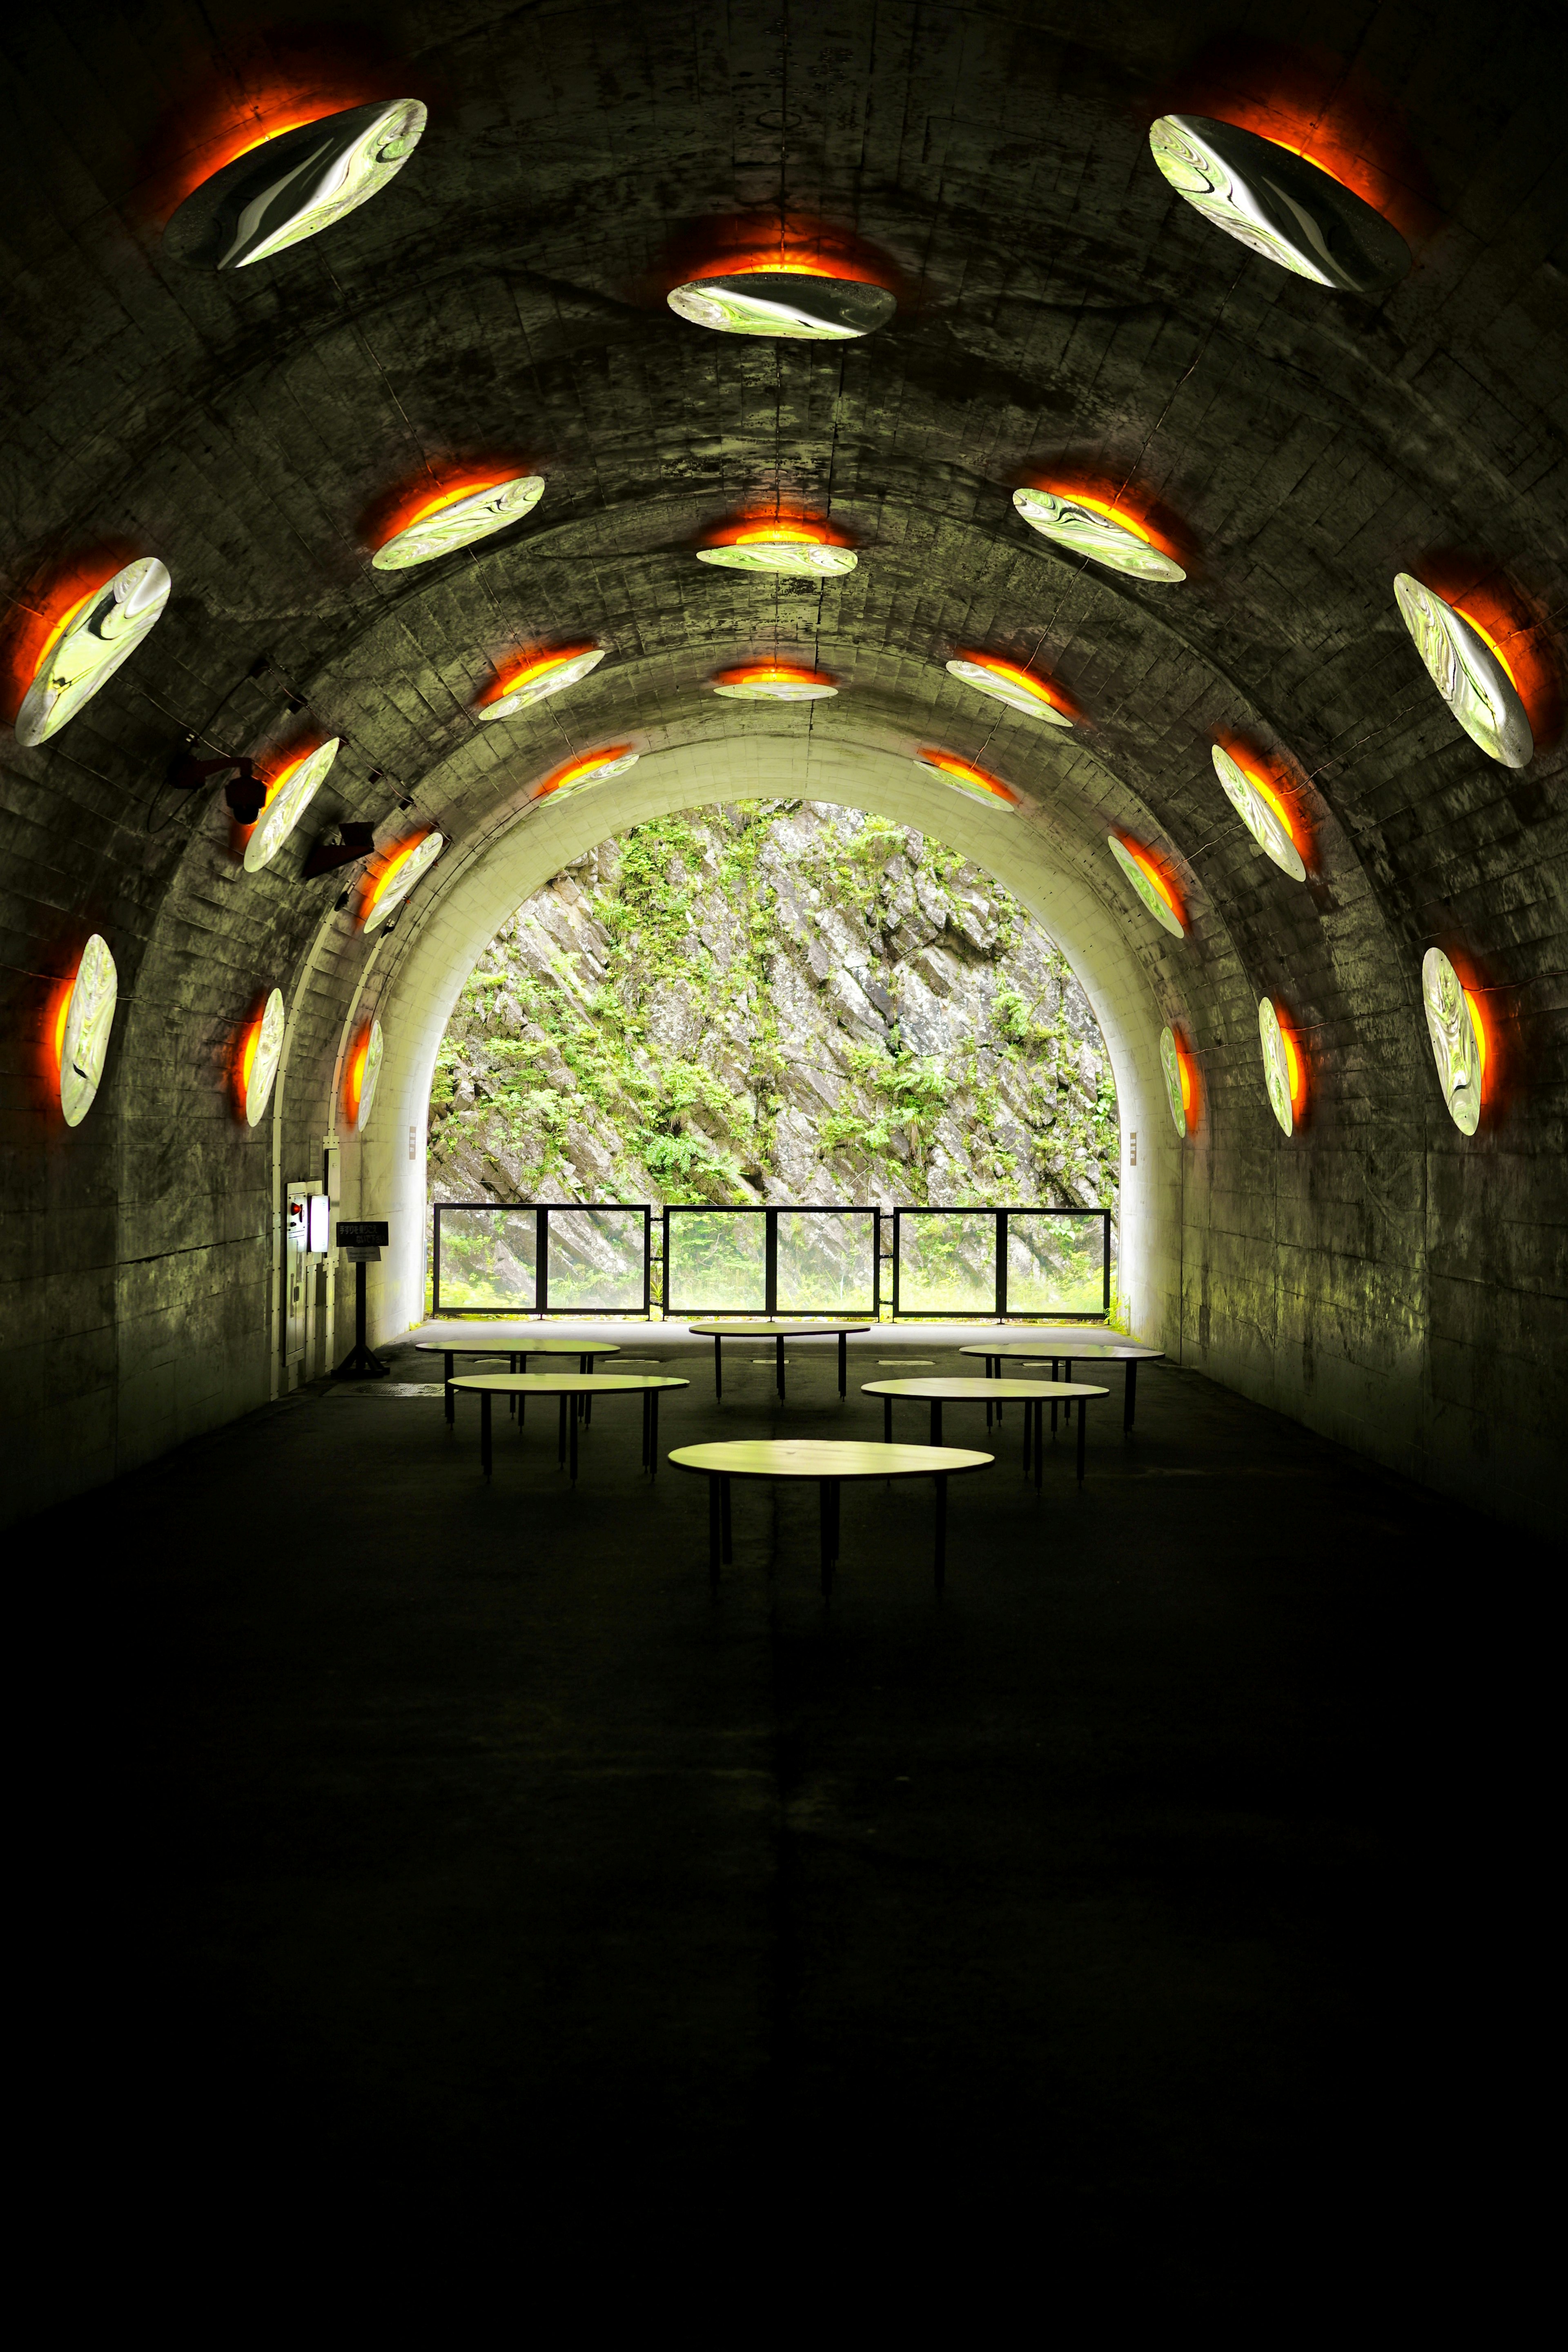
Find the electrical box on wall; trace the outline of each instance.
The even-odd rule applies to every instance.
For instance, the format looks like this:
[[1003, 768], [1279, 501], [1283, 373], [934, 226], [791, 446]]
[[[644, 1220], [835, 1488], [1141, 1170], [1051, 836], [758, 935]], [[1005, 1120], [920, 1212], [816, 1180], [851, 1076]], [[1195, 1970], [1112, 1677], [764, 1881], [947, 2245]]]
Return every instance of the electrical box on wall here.
[[328, 1135], [323, 1141], [323, 1155], [321, 1190], [327, 1201], [335, 1206], [342, 1199], [341, 1171], [341, 1150], [336, 1135]]
[[315, 1376], [321, 1314], [321, 1278], [325, 1260], [330, 1209], [321, 1181], [290, 1182], [287, 1189], [282, 1350], [286, 1388], [301, 1385]]

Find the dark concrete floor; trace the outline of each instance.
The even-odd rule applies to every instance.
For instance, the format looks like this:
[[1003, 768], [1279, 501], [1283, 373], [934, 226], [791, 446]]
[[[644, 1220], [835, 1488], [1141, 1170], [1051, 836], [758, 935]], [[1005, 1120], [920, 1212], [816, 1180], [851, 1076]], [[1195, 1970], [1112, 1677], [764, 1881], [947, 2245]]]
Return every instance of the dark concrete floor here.
[[[155, 2143], [158, 2197], [186, 2211], [353, 2203], [461, 2220], [525, 2212], [545, 2231], [591, 2187], [596, 2212], [711, 2215], [760, 2197], [802, 2221], [826, 2202], [900, 2231], [1011, 2235], [1042, 2263], [1106, 2265], [1200, 2304], [1257, 2274], [1334, 2273], [1385, 2211], [1391, 2152], [1407, 2130], [1393, 1983], [1421, 1804], [1445, 1801], [1411, 1765], [1434, 1706], [1413, 1667], [1412, 1618], [1448, 1609], [1428, 1562], [1499, 1533], [1186, 1372], [1149, 1368], [1132, 1442], [1101, 1406], [1081, 1496], [1059, 1442], [1039, 1502], [1021, 1478], [1014, 1413], [994, 1470], [953, 1486], [948, 1597], [931, 1595], [929, 1489], [847, 1489], [840, 1584], [827, 1613], [818, 1595], [815, 1490], [736, 1489], [735, 1563], [709, 1599], [704, 1482], [664, 1469], [652, 1494], [638, 1474], [637, 1407], [598, 1408], [575, 1492], [555, 1469], [552, 1412], [499, 1436], [493, 1485], [479, 1481], [475, 1413], [449, 1437], [437, 1400], [306, 1391], [23, 1530], [12, 1553], [56, 1562], [29, 1644], [62, 1753], [72, 1866], [59, 1899], [60, 2099], [129, 2199]], [[851, 1403], [837, 1404], [829, 1354], [797, 1364], [781, 1412], [766, 1369], [730, 1350], [720, 1411], [705, 1349], [677, 1351], [694, 1386], [665, 1407], [665, 1447], [719, 1433], [879, 1434], [874, 1337], [851, 1358]], [[948, 1443], [980, 1443], [981, 1417], [950, 1410]], [[429, 1378], [405, 1350], [394, 1377]]]

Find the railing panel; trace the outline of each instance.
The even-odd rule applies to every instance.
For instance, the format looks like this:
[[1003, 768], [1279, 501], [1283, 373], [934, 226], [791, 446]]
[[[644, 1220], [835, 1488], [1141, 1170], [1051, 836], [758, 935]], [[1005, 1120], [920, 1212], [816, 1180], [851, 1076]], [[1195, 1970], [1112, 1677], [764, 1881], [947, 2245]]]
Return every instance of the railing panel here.
[[640, 1206], [550, 1207], [547, 1216], [547, 1302], [551, 1312], [603, 1313], [641, 1313], [647, 1306], [648, 1210]]
[[434, 1212], [436, 1265], [432, 1310], [438, 1316], [447, 1312], [486, 1310], [517, 1314], [533, 1311], [537, 1301], [537, 1217], [534, 1208], [482, 1208], [437, 1204]]
[[874, 1209], [814, 1210], [778, 1210], [777, 1213], [776, 1269], [776, 1312], [783, 1315], [876, 1314], [878, 1214]]
[[1005, 1306], [1009, 1314], [1102, 1315], [1109, 1311], [1110, 1214], [1015, 1210], [1008, 1213]]
[[668, 1316], [685, 1317], [729, 1313], [761, 1314], [767, 1312], [766, 1213], [759, 1210], [672, 1209], [666, 1211], [665, 1311]]
[[996, 1213], [992, 1211], [955, 1212], [921, 1211], [896, 1213], [895, 1307], [899, 1315], [956, 1314], [990, 1318], [996, 1313]]

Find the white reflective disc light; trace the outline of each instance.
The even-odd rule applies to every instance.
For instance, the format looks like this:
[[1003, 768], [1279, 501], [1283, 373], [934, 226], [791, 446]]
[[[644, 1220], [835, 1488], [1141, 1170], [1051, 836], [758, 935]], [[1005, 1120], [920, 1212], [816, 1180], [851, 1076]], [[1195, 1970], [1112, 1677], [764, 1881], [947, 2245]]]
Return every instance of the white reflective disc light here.
[[699, 549], [698, 560], [707, 564], [745, 571], [778, 572], [801, 576], [840, 576], [855, 570], [858, 557], [852, 549], [823, 542], [779, 538]]
[[542, 664], [511, 685], [499, 700], [479, 707], [476, 714], [481, 721], [493, 721], [512, 716], [579, 682], [604, 660], [606, 649], [595, 646], [555, 661]]
[[101, 1080], [117, 1001], [118, 977], [114, 959], [102, 937], [93, 933], [87, 941], [68, 998], [62, 1034], [59, 1079], [61, 1108], [68, 1127], [77, 1127], [90, 1108]]
[[1168, 932], [1178, 938], [1184, 938], [1184, 926], [1151, 876], [1117, 835], [1107, 835], [1108, 845], [1117, 864], [1144, 906]]
[[373, 884], [373, 900], [363, 925], [366, 933], [379, 928], [399, 908], [439, 856], [444, 846], [444, 836], [437, 831], [423, 836], [409, 854], [387, 873], [384, 882]]
[[1451, 961], [1436, 947], [1425, 954], [1421, 972], [1423, 1003], [1431, 1046], [1447, 1108], [1456, 1126], [1468, 1137], [1478, 1131], [1482, 1106], [1484, 1062], [1477, 1017]]
[[1205, 219], [1256, 254], [1320, 286], [1367, 295], [1386, 292], [1408, 273], [1412, 258], [1401, 235], [1373, 206], [1312, 163], [1270, 140], [1215, 119], [1177, 114], [1158, 119], [1150, 131], [1152, 158], [1169, 184]]
[[946, 661], [947, 671], [975, 690], [1017, 712], [1054, 727], [1071, 730], [1072, 718], [1051, 702], [1043, 686], [1010, 665], [993, 666], [969, 658], [956, 657]]
[[1265, 997], [1259, 1003], [1259, 1033], [1266, 1086], [1271, 1108], [1283, 1133], [1289, 1138], [1294, 1131], [1293, 1093], [1289, 1051], [1273, 1002]]
[[1068, 494], [1035, 488], [1022, 488], [1014, 492], [1014, 505], [1032, 529], [1074, 554], [1088, 557], [1103, 565], [1155, 585], [1184, 582], [1185, 570], [1129, 525]]
[[545, 780], [536, 793], [537, 798], [564, 796], [601, 783], [628, 771], [641, 756], [637, 751], [624, 750], [606, 757], [591, 757], [579, 763], [569, 763], [566, 769]]
[[475, 490], [422, 514], [374, 552], [372, 567], [385, 571], [407, 569], [429, 562], [504, 530], [525, 516], [541, 499], [545, 486], [542, 476], [526, 475]]
[[334, 737], [304, 758], [275, 785], [247, 838], [244, 856], [245, 871], [255, 873], [268, 866], [290, 835], [327, 776], [340, 747], [341, 739]]
[[250, 267], [323, 231], [381, 191], [397, 173], [418, 142], [427, 121], [426, 107], [416, 99], [345, 110], [268, 140], [242, 161], [247, 165], [226, 189], [219, 215], [217, 268]]
[[361, 1072], [355, 1121], [356, 1129], [363, 1129], [368, 1120], [384, 1057], [384, 1039], [379, 1018], [373, 1021]]
[[1400, 614], [1440, 695], [1461, 727], [1490, 759], [1511, 768], [1523, 768], [1534, 755], [1534, 740], [1527, 711], [1502, 663], [1477, 628], [1438, 594], [1407, 573], [1395, 577], [1394, 593]]
[[18, 710], [15, 730], [19, 742], [29, 747], [42, 743], [59, 730], [95, 696], [147, 635], [164, 610], [171, 589], [170, 573], [156, 558], [141, 558], [127, 565], [85, 601], [47, 649]]
[[758, 270], [705, 277], [672, 289], [667, 298], [670, 309], [689, 322], [722, 333], [795, 340], [843, 341], [859, 338], [883, 324], [896, 308], [896, 297], [880, 287], [854, 280], [785, 270]]
[[279, 1063], [285, 1031], [285, 1009], [281, 989], [274, 989], [268, 998], [258, 1024], [248, 1068], [245, 1076], [245, 1116], [248, 1126], [254, 1129], [265, 1113]]
[[1185, 1139], [1188, 1129], [1179, 1055], [1173, 1031], [1168, 1025], [1162, 1030], [1160, 1039], [1161, 1066], [1166, 1090], [1168, 1104], [1178, 1138]]
[[788, 670], [771, 672], [763, 669], [752, 674], [714, 682], [713, 692], [723, 698], [772, 700], [785, 703], [805, 703], [837, 697], [837, 686], [821, 677]]
[[1279, 868], [1299, 883], [1307, 880], [1306, 867], [1284, 822], [1257, 784], [1223, 747], [1213, 746], [1213, 763], [1224, 791], [1257, 843]]

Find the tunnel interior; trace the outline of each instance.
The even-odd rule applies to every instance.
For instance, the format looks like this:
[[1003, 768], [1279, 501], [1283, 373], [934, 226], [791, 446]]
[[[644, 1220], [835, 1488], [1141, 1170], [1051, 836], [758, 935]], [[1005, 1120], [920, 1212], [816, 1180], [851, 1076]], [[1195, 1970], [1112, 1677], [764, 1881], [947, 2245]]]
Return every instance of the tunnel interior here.
[[[1383, 1463], [1517, 1520], [1551, 1517], [1555, 1410], [1540, 1372], [1560, 1304], [1563, 551], [1561, 206], [1529, 13], [1504, 40], [1459, 6], [1363, 11], [1354, 37], [1308, 10], [1293, 43], [1254, 39], [1217, 9], [773, 11], [607, 7], [584, 16], [343, 9], [302, 28], [238, 7], [214, 31], [174, 5], [73, 47], [45, 11], [16, 59], [7, 585], [15, 729], [7, 739], [7, 1350], [17, 1513], [116, 1476], [277, 1392], [285, 1191], [341, 1144], [343, 1210], [391, 1222], [372, 1321], [390, 1339], [419, 1316], [424, 1112], [436, 1046], [462, 978], [501, 916], [574, 854], [647, 815], [743, 794], [800, 793], [931, 827], [1005, 883], [1062, 944], [1105, 1031], [1122, 1109], [1123, 1276], [1134, 1328], [1177, 1360]], [[1247, 127], [1370, 203], [1406, 260], [1372, 293], [1314, 280], [1220, 232], [1157, 166], [1150, 126], [1180, 115]], [[212, 266], [212, 194], [289, 129], [417, 100], [426, 126], [356, 209], [242, 266]], [[799, 285], [870, 289], [882, 322], [837, 341], [711, 331], [670, 303], [672, 289], [771, 257]], [[92, 696], [40, 741], [26, 699], [81, 595], [151, 558], [167, 568], [168, 598]], [[1472, 618], [1518, 688], [1530, 754], [1484, 750], [1439, 696], [1394, 591], [1403, 575]], [[1451, 1117], [1423, 1007], [1423, 961], [1438, 949], [1468, 991], [1486, 1062], [1476, 1131]], [[61, 1106], [61, 1005], [96, 938], [119, 980], [96, 1099], [73, 1124]], [[489, 535], [399, 570], [371, 560], [423, 507], [513, 477], [543, 488]], [[1184, 576], [1139, 577], [1040, 534], [1017, 501], [1055, 486], [1124, 520]], [[334, 739], [325, 782], [267, 864], [247, 870], [245, 773], [270, 788]], [[794, 576], [699, 561], [769, 522], [855, 554], [855, 569]], [[1301, 855], [1300, 879], [1263, 852], [1218, 785], [1216, 745], [1266, 776]], [[568, 691], [491, 721], [485, 708], [521, 658], [587, 645], [604, 657]], [[948, 664], [978, 650], [1049, 683], [1069, 725], [981, 698]], [[712, 682], [748, 662], [798, 667], [839, 690], [803, 705], [723, 698]], [[276, 990], [283, 1024], [270, 1101], [254, 1126], [238, 1102], [259, 1016]], [[1267, 1092], [1258, 1020], [1266, 1001], [1289, 1039], [1297, 1113], [1285, 1134]], [[366, 919], [411, 849], [438, 833], [441, 851], [384, 925]], [[1140, 850], [1179, 919], [1159, 923], [1109, 853], [1110, 835]], [[345, 1094], [372, 1021], [385, 1061], [363, 1128]], [[541, 792], [589, 753], [632, 751], [637, 763], [586, 789]], [[342, 824], [373, 828], [368, 851], [306, 879], [306, 860]], [[1178, 1135], [1161, 1067], [1163, 1031], [1185, 1059], [1191, 1118]], [[931, 747], [1005, 785], [987, 804], [917, 756]]]

